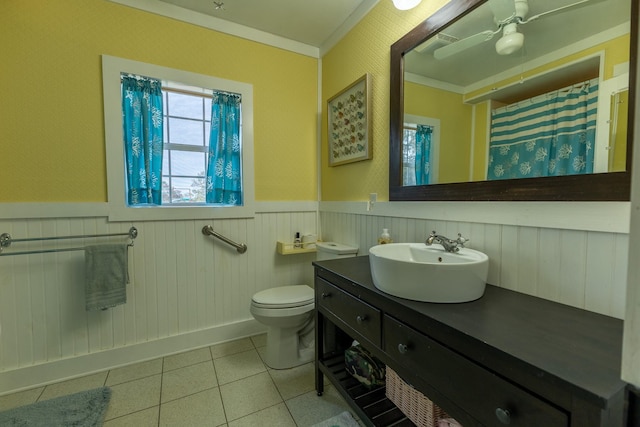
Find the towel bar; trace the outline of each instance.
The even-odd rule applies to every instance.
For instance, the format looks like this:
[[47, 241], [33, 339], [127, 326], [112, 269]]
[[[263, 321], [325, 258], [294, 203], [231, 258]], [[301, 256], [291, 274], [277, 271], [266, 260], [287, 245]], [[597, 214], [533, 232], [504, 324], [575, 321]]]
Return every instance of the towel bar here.
[[92, 235], [83, 235], [61, 236], [31, 238], [13, 239], [9, 233], [2, 233], [0, 236], [0, 256], [47, 253], [56, 252], [64, 252], [69, 251], [84, 250], [84, 247], [63, 248], [57, 249], [38, 250], [7, 253], [2, 252], [4, 249], [10, 247], [12, 243], [32, 241], [43, 241], [67, 239], [89, 238], [98, 237], [128, 236], [131, 240], [129, 246], [133, 246], [133, 241], [138, 235], [138, 230], [132, 226], [127, 233], [96, 234]]

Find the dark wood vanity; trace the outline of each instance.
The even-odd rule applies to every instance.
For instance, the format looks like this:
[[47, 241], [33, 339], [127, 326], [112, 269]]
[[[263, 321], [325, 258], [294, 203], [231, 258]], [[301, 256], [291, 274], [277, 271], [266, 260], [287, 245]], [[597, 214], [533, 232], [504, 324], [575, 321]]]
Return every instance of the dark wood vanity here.
[[345, 372], [344, 351], [354, 339], [395, 371], [407, 382], [431, 399], [464, 426], [498, 426], [559, 427], [624, 426], [625, 422], [627, 384], [620, 379], [622, 336], [622, 321], [617, 319], [489, 285], [483, 297], [473, 302], [458, 304], [436, 304], [415, 302], [387, 295], [374, 287], [371, 277], [368, 256], [315, 262], [316, 342], [316, 389], [319, 395], [324, 392], [324, 377], [328, 378], [366, 424], [377, 426], [413, 425], [385, 396], [384, 387], [369, 390]]

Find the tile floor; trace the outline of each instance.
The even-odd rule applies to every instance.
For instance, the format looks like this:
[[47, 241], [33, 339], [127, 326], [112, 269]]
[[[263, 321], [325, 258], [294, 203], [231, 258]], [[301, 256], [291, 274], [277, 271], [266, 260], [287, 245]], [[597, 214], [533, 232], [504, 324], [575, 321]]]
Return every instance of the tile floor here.
[[105, 427], [135, 426], [226, 426], [230, 427], [253, 426], [267, 427], [310, 426], [347, 410], [348, 406], [336, 390], [325, 381], [325, 394], [319, 398], [315, 392], [313, 362], [288, 370], [272, 370], [263, 363], [266, 334], [243, 339], [106, 371], [71, 380], [0, 397], [0, 411], [31, 403], [106, 385], [112, 389], [112, 396], [106, 416]]

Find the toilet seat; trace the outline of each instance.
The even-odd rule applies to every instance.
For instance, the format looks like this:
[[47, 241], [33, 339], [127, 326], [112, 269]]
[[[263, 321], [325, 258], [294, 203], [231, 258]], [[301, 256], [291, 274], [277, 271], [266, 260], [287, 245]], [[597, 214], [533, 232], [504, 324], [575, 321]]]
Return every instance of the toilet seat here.
[[296, 285], [292, 286], [285, 286], [272, 288], [261, 291], [253, 295], [252, 303], [253, 307], [276, 309], [293, 308], [308, 305], [314, 303], [314, 293], [313, 289], [306, 285]]

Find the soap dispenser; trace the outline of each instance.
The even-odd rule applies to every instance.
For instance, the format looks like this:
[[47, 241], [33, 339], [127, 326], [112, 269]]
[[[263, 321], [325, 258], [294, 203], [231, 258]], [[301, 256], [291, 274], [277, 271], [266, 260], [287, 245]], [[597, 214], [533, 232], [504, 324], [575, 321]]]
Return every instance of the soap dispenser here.
[[378, 244], [385, 244], [390, 243], [392, 242], [388, 229], [384, 228], [379, 238], [378, 239]]

